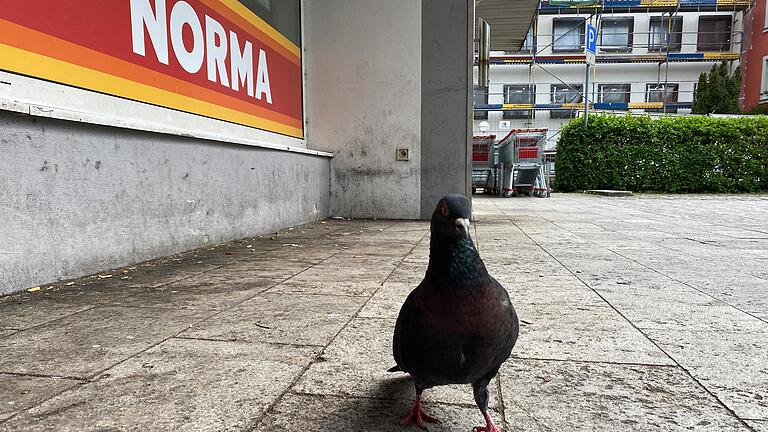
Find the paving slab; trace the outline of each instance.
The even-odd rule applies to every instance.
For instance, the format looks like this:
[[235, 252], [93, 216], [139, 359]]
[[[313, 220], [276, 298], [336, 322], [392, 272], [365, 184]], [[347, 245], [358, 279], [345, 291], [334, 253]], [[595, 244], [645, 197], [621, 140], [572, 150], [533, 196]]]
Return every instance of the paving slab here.
[[381, 260], [388, 259], [394, 259], [396, 260], [409, 253], [414, 246], [419, 240], [419, 238], [408, 238], [408, 239], [380, 241], [367, 241], [352, 248], [346, 250], [330, 259], [328, 261], [341, 260], [346, 260], [350, 258], [354, 258], [359, 259], [375, 257]]
[[252, 261], [262, 263], [266, 261], [290, 263], [292, 259], [298, 260], [315, 264], [327, 259], [345, 250], [345, 248], [337, 244], [333, 243], [321, 247], [297, 244], [289, 241], [280, 244], [279, 249], [264, 254], [260, 254], [244, 258], [243, 263]]
[[768, 310], [768, 298], [765, 294], [768, 290], [768, 280], [761, 279], [750, 275], [738, 274], [722, 274], [715, 276], [707, 276], [700, 274], [690, 275], [685, 281], [700, 290], [727, 303], [746, 311], [761, 313]]
[[206, 272], [181, 280], [164, 285], [163, 288], [170, 286], [178, 287], [185, 286], [193, 287], [195, 286], [199, 287], [209, 285], [238, 284], [252, 282], [257, 285], [267, 280], [274, 280], [281, 281], [293, 275], [295, 273], [283, 274], [268, 274], [270, 273], [261, 274], [257, 272], [243, 271], [239, 271], [235, 269], [220, 269], [222, 268]]
[[229, 278], [213, 279], [195, 277], [172, 283], [160, 287], [143, 290], [127, 298], [110, 302], [112, 304], [141, 307], [210, 310], [224, 310], [264, 291], [280, 282], [280, 280], [257, 277], [243, 279], [231, 274]]
[[428, 261], [414, 261], [406, 256], [406, 260], [398, 264], [394, 270], [388, 276], [386, 280], [388, 282], [394, 282], [405, 283], [410, 285], [417, 286], [424, 278], [428, 265]]
[[396, 262], [389, 262], [374, 257], [367, 259], [357, 259], [353, 258], [337, 259], [333, 261], [326, 261], [311, 268], [292, 278], [295, 281], [341, 281], [370, 282], [384, 282], [397, 265]]
[[357, 316], [371, 318], [383, 318], [396, 319], [402, 305], [411, 291], [417, 287], [418, 283], [401, 282], [388, 279], [370, 299]]
[[276, 295], [277, 293], [289, 295], [319, 295], [342, 296], [352, 296], [356, 297], [367, 298], [377, 291], [381, 286], [382, 282], [371, 280], [344, 280], [340, 278], [337, 280], [316, 280], [309, 276], [301, 278], [293, 278], [274, 286], [267, 291]]
[[579, 279], [570, 274], [554, 275], [543, 272], [531, 271], [517, 271], [514, 267], [510, 267], [503, 269], [490, 265], [486, 267], [489, 273], [506, 287], [511, 286], [521, 289], [531, 286], [562, 287], [573, 286]]
[[199, 431], [207, 430], [230, 431], [242, 431], [254, 423], [290, 384], [317, 353], [313, 348], [258, 344], [171, 339], [111, 369], [96, 381], [85, 384], [59, 395], [0, 425], [0, 431], [47, 431], [78, 432], [86, 430], [112, 431], [125, 430], [147, 431], [154, 430]]
[[764, 420], [746, 420], [746, 423], [751, 427], [757, 432], [768, 432], [768, 419]]
[[32, 329], [13, 334], [0, 340], [0, 372], [88, 378], [178, 333], [206, 317], [211, 313], [199, 311], [106, 306], [90, 309]]
[[3, 329], [5, 330], [0, 330], [0, 338], [13, 334], [18, 332], [18, 330], [8, 329]]
[[[386, 400], [371, 398], [347, 398], [327, 396], [289, 394], [281, 400], [256, 428], [257, 432], [270, 432], [278, 430], [302, 432], [348, 431], [399, 432], [419, 429], [414, 426], [407, 428], [400, 426], [399, 421], [411, 408], [410, 402], [403, 400]], [[473, 427], [484, 424], [479, 410], [468, 407], [462, 407], [436, 403], [425, 403], [424, 407], [425, 411], [441, 420], [442, 424], [429, 424], [429, 430], [433, 432], [447, 431], [471, 431]], [[498, 420], [500, 415], [493, 413]], [[382, 393], [390, 393], [385, 389]]]
[[505, 403], [515, 405], [552, 431], [596, 431], [619, 430], [648, 431], [684, 430], [731, 431], [747, 431], [745, 427], [702, 388], [687, 376], [684, 371], [677, 367], [529, 360], [509, 360], [501, 369], [502, 387]]
[[[313, 363], [293, 389], [300, 393], [335, 396], [368, 397], [391, 399], [413, 400], [415, 394], [412, 380], [405, 373], [390, 373], [386, 370], [395, 364], [392, 354], [392, 337], [396, 320], [355, 318], [326, 349], [317, 362]], [[424, 400], [455, 404], [474, 405], [471, 387], [467, 385], [450, 385], [424, 391]], [[498, 395], [491, 391], [491, 406], [495, 406]], [[382, 386], [381, 382], [394, 381], [391, 385]]]
[[648, 335], [653, 339], [681, 365], [726, 405], [742, 418], [765, 418], [768, 414], [768, 342], [768, 332], [750, 333], [716, 332], [692, 332], [661, 330], [648, 330]]
[[352, 317], [364, 303], [365, 298], [358, 297], [264, 293], [248, 300], [223, 313], [217, 315], [184, 331], [180, 336], [185, 337], [231, 341], [255, 341], [305, 345], [325, 346], [331, 339]]
[[318, 263], [311, 260], [305, 260], [297, 258], [291, 259], [277, 259], [266, 255], [259, 259], [243, 261], [215, 269], [206, 273], [210, 277], [232, 278], [234, 276], [245, 278], [274, 278], [285, 279], [295, 275], [311, 267]]
[[615, 311], [606, 307], [523, 304], [518, 303], [515, 306], [522, 324], [517, 345], [513, 351], [513, 356], [527, 358], [591, 361], [607, 361], [619, 363], [637, 363], [655, 365], [669, 365], [675, 363], [669, 357]]
[[50, 309], [54, 315], [56, 309], [68, 306], [77, 308], [89, 305], [104, 305], [114, 300], [127, 298], [143, 290], [147, 286], [132, 286], [129, 280], [123, 280], [110, 278], [102, 280], [88, 278], [87, 280], [80, 280], [68, 282], [69, 286], [62, 285], [43, 288], [39, 291], [31, 293], [25, 292], [1, 298], [2, 302], [22, 303], [30, 301], [39, 301], [49, 299], [55, 301], [40, 309]]
[[521, 282], [514, 277], [509, 277], [507, 273], [497, 274], [496, 278], [508, 292], [513, 303], [547, 304], [570, 305], [604, 307], [608, 306], [602, 298], [577, 278], [573, 276], [555, 280], [547, 277], [538, 277], [527, 282]]
[[638, 327], [642, 329], [735, 332], [768, 332], [768, 324], [712, 297], [685, 286], [678, 285], [675, 289], [646, 289], [639, 287], [623, 285], [607, 289], [597, 288], [600, 294]]
[[54, 301], [47, 297], [22, 297], [14, 296], [12, 297], [0, 298], [0, 310], [2, 310], [2, 314], [0, 314], [0, 331], [7, 329], [25, 329], [43, 324], [94, 307], [88, 304], [66, 303]]
[[81, 384], [80, 382], [70, 379], [37, 377], [17, 375], [0, 374], [0, 415], [0, 423], [18, 413], [34, 406], [57, 394]]
[[[188, 265], [182, 265], [181, 263], [171, 264], [161, 264], [147, 263], [138, 265], [135, 272], [128, 275], [131, 278], [125, 281], [128, 287], [151, 288], [162, 286], [174, 282], [189, 278], [207, 271], [220, 267], [222, 264], [214, 264], [204, 263], [198, 264], [194, 261]], [[154, 267], [145, 267], [150, 265]]]

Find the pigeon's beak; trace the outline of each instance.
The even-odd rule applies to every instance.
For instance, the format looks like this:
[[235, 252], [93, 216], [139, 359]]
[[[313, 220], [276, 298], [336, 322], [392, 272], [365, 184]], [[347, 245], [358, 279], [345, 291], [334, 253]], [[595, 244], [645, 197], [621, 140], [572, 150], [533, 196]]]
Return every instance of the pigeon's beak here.
[[462, 230], [465, 236], [465, 237], [469, 237], [469, 229], [470, 223], [469, 219], [465, 218], [458, 218], [453, 222]]

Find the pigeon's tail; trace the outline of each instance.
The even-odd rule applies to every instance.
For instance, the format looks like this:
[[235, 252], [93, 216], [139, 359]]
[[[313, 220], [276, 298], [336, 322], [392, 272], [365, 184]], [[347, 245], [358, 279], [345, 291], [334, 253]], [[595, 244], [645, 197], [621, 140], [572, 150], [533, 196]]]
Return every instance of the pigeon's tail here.
[[387, 372], [400, 372], [404, 370], [398, 365], [395, 366], [387, 370]]

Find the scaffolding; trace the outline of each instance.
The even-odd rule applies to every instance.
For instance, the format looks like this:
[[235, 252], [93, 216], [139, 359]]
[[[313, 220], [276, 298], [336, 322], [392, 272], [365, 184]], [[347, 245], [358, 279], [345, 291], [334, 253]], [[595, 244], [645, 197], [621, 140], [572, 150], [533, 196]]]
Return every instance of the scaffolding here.
[[[598, 0], [594, 1], [574, 0], [542, 0], [531, 26], [527, 46], [518, 53], [490, 57], [487, 61], [488, 66], [528, 67], [528, 81], [531, 103], [487, 103], [487, 97], [495, 93], [489, 93], [486, 86], [484, 98], [474, 105], [475, 112], [492, 111], [530, 111], [531, 127], [535, 127], [534, 110], [561, 111], [574, 111], [586, 109], [590, 112], [612, 110], [656, 110], [667, 112], [692, 108], [693, 101], [672, 101], [668, 94], [670, 87], [669, 74], [671, 65], [677, 63], [704, 62], [732, 62], [739, 59], [743, 32], [728, 30], [728, 35], [721, 31], [710, 33], [727, 41], [727, 46], [708, 45], [697, 40], [695, 50], [686, 53], [682, 48], [691, 45], [684, 36], [695, 33], [700, 39], [702, 32], [685, 32], [674, 27], [680, 12], [727, 12], [732, 14], [749, 8], [752, 4], [751, 0]], [[583, 64], [587, 61], [584, 53], [563, 53], [543, 54], [547, 49], [555, 45], [568, 31], [557, 37], [555, 33], [539, 35], [538, 19], [543, 15], [555, 15], [560, 16], [577, 15], [583, 19], [574, 28], [584, 25], [584, 20], [597, 24], [600, 37], [596, 64], [617, 63], [657, 63], [656, 89], [645, 89], [646, 99], [651, 92], [657, 100], [632, 103], [630, 90], [625, 102], [605, 101], [597, 97], [597, 82], [595, 75], [591, 79], [591, 88], [576, 88], [559, 77], [547, 66], [559, 64]], [[660, 42], [658, 31], [638, 32], [631, 31], [628, 45], [618, 50], [607, 49], [602, 43], [602, 14], [634, 14], [651, 12], [662, 13], [660, 22], [667, 27]], [[537, 103], [535, 90], [537, 82], [537, 74], [545, 74], [579, 96], [581, 101], [553, 101], [549, 103]], [[647, 35], [648, 53], [632, 53], [637, 46], [631, 39], [639, 35]], [[537, 43], [542, 36], [552, 41], [542, 46]], [[583, 50], [583, 33], [579, 49]], [[596, 75], [596, 69], [592, 67], [592, 73]]]

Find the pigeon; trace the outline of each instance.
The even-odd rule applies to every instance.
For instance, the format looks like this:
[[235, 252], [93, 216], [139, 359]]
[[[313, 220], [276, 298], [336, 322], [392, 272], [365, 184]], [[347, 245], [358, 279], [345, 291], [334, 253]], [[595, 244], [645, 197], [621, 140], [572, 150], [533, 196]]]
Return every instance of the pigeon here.
[[397, 365], [388, 371], [393, 372], [401, 371], [410, 374], [414, 381], [416, 397], [413, 409], [400, 421], [403, 426], [413, 423], [426, 431], [425, 422], [439, 423], [438, 419], [422, 411], [421, 396], [423, 391], [436, 386], [451, 384], [471, 384], [476, 402], [487, 425], [474, 427], [473, 432], [500, 432], [488, 412], [488, 384], [511, 353], [519, 334], [519, 320], [508, 294], [502, 285], [489, 275], [470, 236], [469, 230], [471, 211], [469, 199], [459, 194], [451, 194], [440, 199], [432, 216], [429, 264], [423, 281], [409, 294], [399, 313], [393, 336], [393, 354]]

